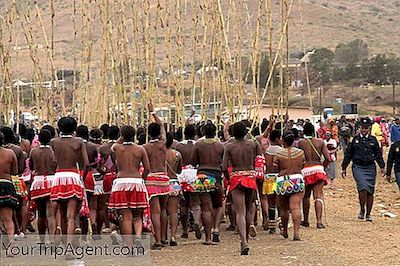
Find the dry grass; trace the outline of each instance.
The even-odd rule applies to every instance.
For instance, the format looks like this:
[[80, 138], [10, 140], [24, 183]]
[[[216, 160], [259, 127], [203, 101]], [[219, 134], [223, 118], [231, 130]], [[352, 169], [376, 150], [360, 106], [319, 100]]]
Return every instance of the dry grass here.
[[[333, 50], [339, 42], [346, 42], [357, 38], [365, 40], [370, 46], [371, 54], [380, 53], [389, 53], [400, 54], [398, 31], [400, 23], [400, 2], [396, 0], [390, 0], [379, 2], [372, 0], [353, 1], [343, 0], [330, 1], [324, 0], [304, 0], [303, 8], [304, 12], [305, 41], [307, 48], [318, 47], [327, 47]], [[59, 0], [54, 2], [56, 8], [55, 27], [55, 64], [58, 68], [71, 69], [73, 60], [73, 45], [72, 2]], [[249, 54], [252, 43], [252, 35], [255, 30], [258, 5], [257, 1], [247, 1], [249, 13], [251, 20], [249, 24], [242, 23], [241, 37], [244, 50], [244, 54]], [[292, 52], [302, 51], [302, 43], [300, 27], [300, 14], [296, 0], [292, 12], [290, 26], [290, 44]], [[99, 68], [101, 57], [101, 48], [102, 27], [98, 17], [93, 20], [94, 44], [93, 49], [93, 69]], [[186, 47], [191, 47], [193, 36], [192, 11], [190, 3], [187, 10], [183, 15], [183, 25], [182, 30]], [[20, 69], [22, 77], [30, 78], [32, 71], [28, 50], [20, 52], [20, 60], [27, 63]], [[275, 47], [277, 46], [279, 27], [279, 1], [275, 0], [273, 8], [274, 18], [274, 35]], [[50, 33], [50, 8], [48, 4], [41, 2], [42, 14], [46, 30]], [[32, 16], [34, 35], [37, 43], [44, 45], [44, 39], [37, 20]], [[158, 65], [167, 66], [165, 45], [159, 45], [156, 57]], [[15, 23], [15, 39], [21, 47], [25, 43], [19, 23]], [[264, 16], [263, 27], [261, 34], [262, 48], [267, 50], [267, 34]], [[42, 65], [49, 69], [50, 65], [46, 58], [46, 51], [43, 50]], [[222, 0], [222, 7], [226, 17], [228, 12], [228, 0]], [[1, 14], [5, 15], [7, 1], [1, 1]], [[186, 49], [185, 57], [190, 64], [191, 49]], [[232, 25], [229, 37], [230, 46], [234, 45]], [[151, 0], [151, 10], [156, 11], [156, 0]], [[80, 10], [78, 5], [77, 27], [80, 28]], [[243, 8], [240, 15], [244, 20], [248, 16]], [[158, 39], [163, 40], [163, 32], [159, 29]], [[200, 26], [199, 31], [199, 40], [202, 40], [202, 30]], [[28, 7], [33, 11], [32, 4]], [[161, 0], [162, 4], [168, 0]], [[127, 1], [127, 6], [132, 1]], [[76, 2], [80, 5], [80, 1]]]

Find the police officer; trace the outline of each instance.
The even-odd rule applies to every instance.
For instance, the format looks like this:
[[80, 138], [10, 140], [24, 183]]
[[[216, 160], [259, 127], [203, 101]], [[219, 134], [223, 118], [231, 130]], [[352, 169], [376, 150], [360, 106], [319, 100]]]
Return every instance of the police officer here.
[[371, 212], [373, 204], [373, 197], [375, 188], [376, 176], [376, 167], [375, 160], [381, 169], [381, 173], [385, 175], [385, 165], [377, 139], [370, 134], [371, 126], [371, 120], [368, 118], [362, 118], [360, 124], [361, 126], [360, 133], [354, 137], [352, 141], [349, 145], [345, 153], [345, 157], [342, 163], [342, 177], [346, 178], [346, 169], [350, 162], [353, 161], [352, 169], [353, 175], [356, 182], [359, 196], [360, 210], [358, 218], [362, 220], [372, 221]]

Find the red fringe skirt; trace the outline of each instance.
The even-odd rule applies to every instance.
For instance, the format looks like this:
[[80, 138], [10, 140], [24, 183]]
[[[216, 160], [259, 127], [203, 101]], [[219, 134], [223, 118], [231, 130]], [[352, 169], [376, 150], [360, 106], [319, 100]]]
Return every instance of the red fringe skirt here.
[[142, 178], [116, 178], [113, 184], [110, 198], [108, 208], [111, 209], [124, 209], [128, 208], [132, 209], [143, 208], [148, 208], [148, 196], [147, 192], [146, 187]]
[[54, 175], [40, 175], [38, 176], [34, 176], [33, 181], [31, 185], [30, 191], [31, 199], [34, 200], [36, 199], [50, 196], [51, 190], [52, 182], [54, 178]]
[[306, 186], [314, 184], [320, 181], [323, 181], [325, 186], [326, 184], [327, 186], [328, 182], [326, 172], [324, 171], [324, 167], [321, 165], [310, 165], [312, 166], [307, 166], [303, 168], [301, 172], [304, 178], [305, 184]]
[[112, 189], [113, 183], [113, 182], [116, 178], [116, 176], [115, 172], [111, 172], [104, 175], [103, 186], [104, 194], [110, 194]]
[[256, 191], [257, 187], [255, 175], [255, 171], [237, 171], [231, 173], [229, 183], [229, 191], [230, 191], [234, 190], [238, 185], [244, 186], [243, 187], [251, 189]]
[[[95, 183], [94, 178], [92, 171], [89, 171], [84, 181], [84, 185], [86, 190], [86, 192], [94, 192]], [[80, 170], [80, 175], [83, 179], [83, 170]]]
[[66, 200], [75, 197], [80, 200], [82, 200], [84, 191], [84, 187], [83, 183], [80, 178], [80, 175], [78, 171], [74, 169], [59, 169], [54, 176], [51, 189], [50, 200]]
[[170, 194], [170, 190], [169, 177], [164, 173], [152, 173], [147, 176], [146, 181], [146, 185], [148, 194], [150, 199], [153, 197], [157, 196], [168, 195]]

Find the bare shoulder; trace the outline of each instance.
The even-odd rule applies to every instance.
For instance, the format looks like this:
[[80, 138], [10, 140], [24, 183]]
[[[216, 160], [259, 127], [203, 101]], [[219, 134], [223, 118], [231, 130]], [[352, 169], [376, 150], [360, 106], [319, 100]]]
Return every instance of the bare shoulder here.
[[9, 149], [2, 149], [6, 157], [7, 156], [14, 157], [15, 156], [15, 152], [13, 150]]
[[251, 145], [256, 146], [257, 146], [258, 142], [257, 142], [253, 140], [250, 139], [245, 141], [248, 143], [251, 143]]
[[299, 153], [300, 155], [304, 155], [304, 151], [303, 150], [296, 147], [294, 147], [292, 148], [295, 153]]
[[13, 160], [17, 158], [17, 157], [14, 151], [10, 149], [6, 149], [5, 148], [1, 149], [1, 155], [2, 157], [5, 156], [3, 157], [8, 158], [8, 160]]
[[105, 145], [101, 145], [98, 150], [99, 150], [99, 153], [105, 153], [105, 152], [107, 149], [107, 144], [103, 144]]
[[203, 145], [204, 144], [204, 140], [199, 140], [194, 143], [194, 147], [199, 147]]
[[324, 140], [323, 140], [319, 138], [315, 138], [315, 140], [317, 144], [322, 146], [326, 144], [325, 143]]
[[[76, 137], [72, 139], [76, 142], [83, 143], [84, 143], [83, 139], [79, 137]], [[90, 144], [89, 141], [88, 144]]]
[[116, 143], [111, 146], [111, 151], [115, 151], [118, 150], [121, 144]]
[[40, 148], [36, 147], [32, 149], [31, 148], [30, 155], [31, 156], [32, 156], [36, 154], [39, 150], [39, 149]]
[[229, 150], [233, 147], [231, 146], [234, 146], [235, 142], [231, 141], [227, 142], [225, 145], [225, 149], [227, 150]]

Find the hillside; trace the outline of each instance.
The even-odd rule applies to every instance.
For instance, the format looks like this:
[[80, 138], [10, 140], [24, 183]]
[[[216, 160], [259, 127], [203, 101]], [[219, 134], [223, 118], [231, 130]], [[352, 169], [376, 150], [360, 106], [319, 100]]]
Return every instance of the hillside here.
[[[326, 0], [304, 0], [302, 7], [303, 11], [304, 41], [306, 48], [323, 47], [334, 49], [337, 44], [355, 39], [362, 39], [369, 44], [371, 54], [380, 53], [392, 53], [400, 55], [400, 46], [397, 45], [400, 40], [398, 34], [400, 27], [400, 0], [388, 0], [384, 1], [368, 0], [349, 1], [345, 0], [330, 1]], [[73, 56], [77, 58], [78, 68], [81, 60], [82, 36], [85, 43], [85, 32], [81, 31], [82, 22], [80, 1], [76, 1], [76, 23], [77, 31], [76, 40], [74, 44], [73, 13], [73, 1], [54, 0], [55, 5], [54, 32], [54, 61], [57, 68], [69, 69], [73, 68]], [[151, 0], [149, 7], [145, 6], [145, 1], [135, 1], [136, 5], [131, 5], [132, 1], [126, 1], [126, 22], [129, 35], [128, 50], [134, 53], [134, 40], [132, 34], [132, 10], [142, 9], [149, 10], [152, 26], [158, 32], [152, 31], [153, 38], [157, 36], [156, 53], [155, 59], [157, 65], [166, 67], [166, 48], [164, 40], [167, 30], [154, 22], [157, 15], [157, 0]], [[199, 21], [197, 33], [198, 58], [203, 57], [202, 44], [203, 39], [202, 10], [194, 6], [193, 1], [181, 0], [181, 25], [185, 54], [184, 60], [188, 63], [192, 60], [193, 38], [195, 31], [193, 20], [197, 14]], [[249, 55], [254, 37], [256, 26], [258, 3], [254, 1], [236, 1], [237, 9], [238, 26], [243, 55]], [[91, 60], [91, 66], [97, 68], [101, 61], [101, 45], [103, 26], [100, 20], [100, 1], [93, 1], [90, 8], [86, 7], [84, 20], [90, 20], [87, 33], [91, 36], [86, 39], [93, 41]], [[294, 0], [291, 16], [289, 40], [291, 52], [303, 51], [299, 2]], [[24, 1], [31, 6], [21, 4], [20, 10], [26, 9], [30, 11], [30, 16], [34, 43], [45, 46], [44, 36], [32, 2]], [[222, 9], [228, 31], [229, 48], [233, 51], [235, 44], [235, 25], [233, 25], [233, 9], [228, 7], [228, 0], [222, 0]], [[167, 23], [166, 5], [169, 4], [171, 18], [170, 23], [172, 39], [176, 37], [176, 22], [174, 9], [175, 1], [160, 0], [160, 16]], [[33, 70], [27, 47], [19, 52], [19, 71], [23, 77], [29, 77]], [[50, 17], [51, 13], [50, 1], [39, 1], [42, 16], [48, 40], [51, 36]], [[22, 28], [14, 13], [13, 34], [12, 46], [26, 46]], [[277, 47], [279, 28], [279, 1], [275, 0], [272, 10], [274, 17], [274, 47]], [[264, 14], [261, 20], [262, 25], [260, 47], [263, 51], [267, 49], [267, 37], [266, 18]], [[49, 66], [45, 49], [39, 49], [38, 53], [44, 70]], [[120, 6], [110, 10], [111, 20], [117, 23], [120, 16]], [[206, 53], [210, 53], [212, 25], [208, 23]], [[11, 7], [9, 1], [0, 1], [2, 15], [6, 18], [7, 7]], [[7, 42], [6, 25], [2, 23], [3, 33], [3, 43]], [[208, 1], [210, 11], [216, 6], [214, 1]], [[212, 21], [212, 17], [208, 14], [208, 19]], [[246, 23], [249, 18], [250, 22]]]

